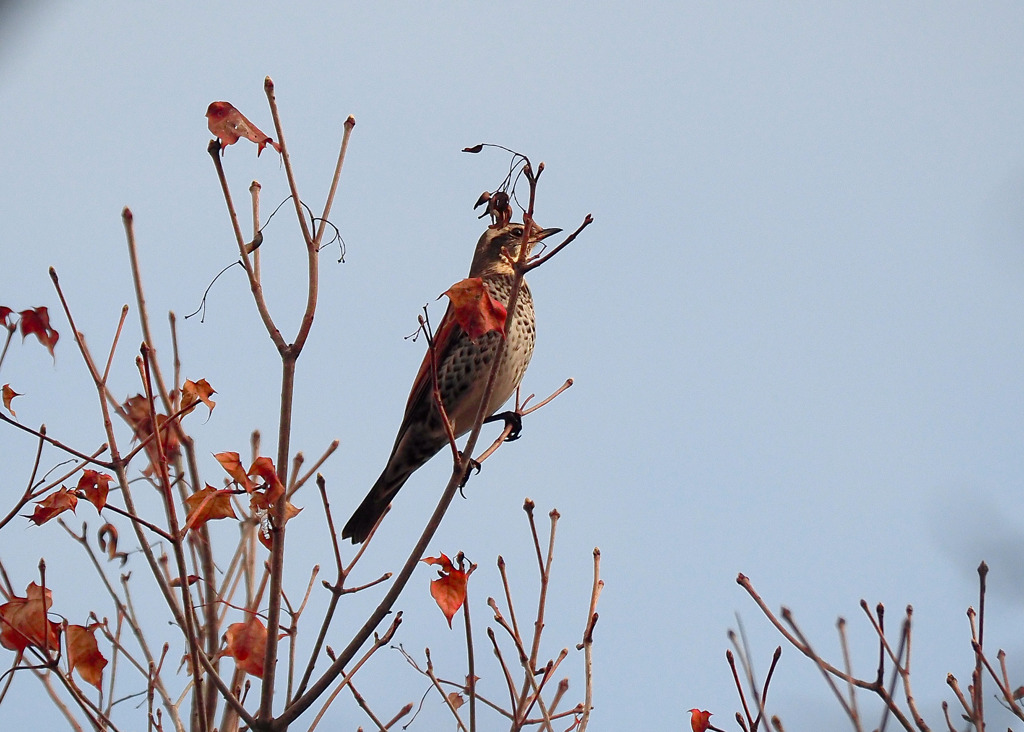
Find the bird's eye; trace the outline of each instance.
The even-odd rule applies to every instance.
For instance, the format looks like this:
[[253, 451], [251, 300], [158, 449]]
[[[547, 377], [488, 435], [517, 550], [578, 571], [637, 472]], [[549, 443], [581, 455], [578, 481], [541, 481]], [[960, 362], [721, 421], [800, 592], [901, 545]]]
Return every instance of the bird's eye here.
[[523, 228], [517, 227], [512, 229], [510, 233], [517, 238], [521, 238], [523, 235]]

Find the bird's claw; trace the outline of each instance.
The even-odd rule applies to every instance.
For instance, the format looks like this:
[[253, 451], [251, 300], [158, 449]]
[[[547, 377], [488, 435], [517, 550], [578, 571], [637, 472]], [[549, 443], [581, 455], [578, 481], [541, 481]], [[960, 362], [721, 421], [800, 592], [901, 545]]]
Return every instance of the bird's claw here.
[[470, 466], [459, 485], [460, 494], [464, 499], [465, 496], [462, 490], [468, 483], [470, 477], [474, 469], [478, 474], [481, 470], [481, 463], [469, 456], [469, 459]]
[[522, 427], [522, 415], [514, 411], [507, 411], [492, 415], [484, 420], [484, 423], [499, 421], [504, 421], [506, 425], [510, 425], [511, 429], [504, 441], [509, 442], [515, 441], [521, 437]]

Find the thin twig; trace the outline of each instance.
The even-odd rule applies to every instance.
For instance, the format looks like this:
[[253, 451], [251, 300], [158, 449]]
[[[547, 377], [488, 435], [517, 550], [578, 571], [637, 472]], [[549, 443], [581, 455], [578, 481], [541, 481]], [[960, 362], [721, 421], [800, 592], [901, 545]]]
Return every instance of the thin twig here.
[[386, 732], [387, 727], [374, 713], [367, 703], [364, 697], [358, 691], [349, 677], [347, 681], [347, 686], [354, 699], [367, 716], [372, 720], [379, 730]]
[[426, 672], [435, 688], [439, 693], [452, 714], [455, 718], [458, 728], [464, 732], [468, 732], [467, 728], [463, 722], [456, 708], [447, 694], [445, 694], [434, 672], [429, 647], [425, 651], [427, 664], [426, 667]]
[[159, 474], [166, 517], [170, 531], [174, 538], [170, 542], [173, 550], [180, 582], [181, 599], [185, 623], [183, 629], [185, 633], [191, 662], [194, 687], [193, 703], [201, 732], [209, 729], [209, 717], [206, 712], [207, 700], [205, 695], [199, 661], [201, 651], [193, 613], [190, 588], [182, 544], [179, 538], [179, 526], [164, 447], [156, 417], [154, 398], [151, 380], [151, 359], [153, 354], [148, 344], [144, 343], [141, 349], [141, 364], [146, 397], [148, 401], [149, 415], [152, 422], [152, 430], [157, 436], [155, 442], [158, 458], [156, 466]]
[[330, 444], [323, 454], [318, 459], [305, 473], [293, 481], [293, 483], [289, 488], [287, 495], [290, 498], [314, 475], [328, 458], [336, 451], [340, 444], [339, 440], [335, 439]]
[[741, 680], [737, 669], [734, 655], [731, 650], [726, 650], [726, 659], [732, 673], [733, 678], [747, 722], [745, 728], [749, 730], [754, 729], [754, 721], [749, 709]]
[[[823, 672], [827, 671], [830, 675], [853, 684], [858, 687], [870, 690], [878, 695], [905, 729], [912, 729], [912, 724], [897, 706], [892, 698], [880, 684], [852, 677], [824, 660], [785, 627], [768, 607], [760, 596], [754, 589], [749, 579], [741, 573], [737, 578], [737, 583], [745, 589], [761, 610], [765, 616], [787, 640], [791, 645], [814, 662]], [[842, 703], [845, 709], [845, 701], [842, 696], [838, 695]], [[787, 610], [783, 609], [785, 614], [789, 614]]]
[[[13, 508], [4, 519], [0, 520], [0, 530], [28, 503], [34, 498], [33, 487], [40, 463], [42, 450], [45, 440], [41, 436], [38, 441], [37, 447], [30, 475], [25, 492]], [[45, 434], [45, 424], [41, 429], [42, 434]]]
[[540, 266], [545, 263], [575, 240], [576, 237], [588, 226], [594, 222], [592, 215], [588, 213], [579, 227], [567, 237], [563, 242], [558, 245], [548, 253], [537, 257], [528, 262], [525, 270], [530, 271]]
[[476, 732], [476, 687], [475, 660], [468, 592], [463, 600], [463, 611], [466, 637], [467, 657], [467, 679], [466, 690], [469, 697], [469, 724], [470, 732]]
[[505, 561], [501, 555], [498, 555], [497, 564], [501, 578], [507, 607], [512, 625], [514, 637], [521, 638], [521, 636], [517, 621], [508, 580]]
[[[845, 671], [849, 677], [853, 675], [847, 635], [846, 632], [846, 622], [844, 618], [839, 618], [837, 622], [837, 631], [839, 635]], [[851, 711], [850, 718], [854, 725], [855, 732], [861, 732], [862, 728], [857, 707], [856, 687], [847, 680], [849, 699], [849, 707]]]
[[101, 379], [105, 383], [107, 382], [116, 349], [128, 312], [128, 306], [126, 303], [122, 308], [121, 314], [115, 334], [112, 340], [111, 346], [108, 354], [108, 358]]
[[378, 649], [390, 642], [402, 621], [402, 614], [399, 610], [389, 627], [382, 636], [376, 637], [373, 644], [351, 670], [346, 673], [342, 674], [342, 680], [326, 699], [323, 706], [314, 719], [308, 731], [313, 731], [339, 693], [347, 686], [351, 679]]
[[594, 576], [591, 597], [587, 622], [583, 636], [582, 646], [584, 651], [585, 675], [585, 701], [581, 719], [580, 732], [585, 732], [593, 706], [593, 659], [592, 654], [594, 629], [599, 616], [596, 610], [598, 599], [605, 583], [600, 578], [600, 565], [601, 551], [596, 546], [593, 552], [594, 562]]
[[[0, 420], [23, 431], [33, 435], [41, 439], [57, 448], [91, 464], [108, 469], [112, 469], [113, 465], [111, 461], [104, 461], [80, 452], [50, 437], [45, 434], [45, 424], [39, 431], [21, 424], [15, 420], [9, 418], [0, 411]], [[102, 445], [93, 455], [97, 455], [106, 450], [107, 445]]]
[[260, 283], [261, 277], [261, 256], [259, 246], [262, 242], [262, 235], [260, 215], [260, 196], [261, 186], [258, 181], [254, 180], [251, 184], [249, 190], [251, 194], [253, 242], [252, 248], [245, 248], [247, 253], [252, 253], [253, 257], [253, 273], [256, 281]]
[[332, 179], [331, 185], [320, 220], [320, 224], [317, 228], [313, 243], [314, 248], [318, 250], [328, 221], [344, 163], [351, 134], [356, 123], [355, 116], [349, 115], [344, 124], [344, 131], [335, 170]]
[[510, 709], [513, 710], [513, 719], [515, 719], [515, 712], [517, 708], [515, 686], [511, 673], [501, 653], [500, 647], [497, 643], [495, 634], [492, 628], [488, 627], [487, 632], [488, 637], [491, 642], [493, 651], [503, 672], [507, 688], [510, 698]]
[[982, 672], [985, 610], [986, 588], [986, 581], [988, 570], [987, 564], [983, 561], [979, 565], [977, 570], [979, 578], [979, 604], [977, 633], [974, 639], [976, 644], [975, 653], [975, 669], [972, 677], [973, 683], [971, 688], [974, 711], [974, 723], [978, 732], [984, 732], [985, 728], [983, 705], [984, 707], [983, 680], [984, 676]]

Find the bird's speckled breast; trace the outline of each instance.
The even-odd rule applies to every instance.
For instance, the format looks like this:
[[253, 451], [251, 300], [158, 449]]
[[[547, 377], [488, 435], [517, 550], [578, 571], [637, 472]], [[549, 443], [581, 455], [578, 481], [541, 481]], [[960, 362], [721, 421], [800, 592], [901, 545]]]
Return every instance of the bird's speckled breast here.
[[[438, 376], [441, 394], [446, 405], [462, 405], [453, 413], [449, 409], [449, 416], [454, 423], [457, 435], [465, 433], [470, 428], [486, 384], [486, 376], [480, 378], [481, 371], [489, 368], [502, 336], [497, 332], [487, 332], [474, 342], [463, 333], [440, 365]], [[533, 300], [529, 289], [524, 281], [520, 291], [492, 397], [488, 406], [488, 414], [493, 413], [512, 395], [522, 379], [531, 359], [535, 341], [535, 321]], [[491, 296], [507, 305], [512, 283], [512, 276], [491, 276], [482, 278]]]

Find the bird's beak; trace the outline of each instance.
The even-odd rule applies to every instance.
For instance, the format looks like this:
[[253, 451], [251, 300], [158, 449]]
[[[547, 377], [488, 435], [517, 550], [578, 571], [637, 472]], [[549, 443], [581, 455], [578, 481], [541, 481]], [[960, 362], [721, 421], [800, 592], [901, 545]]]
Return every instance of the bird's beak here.
[[563, 230], [559, 228], [549, 228], [533, 232], [531, 240], [535, 242], [541, 241], [553, 235], [560, 233]]

